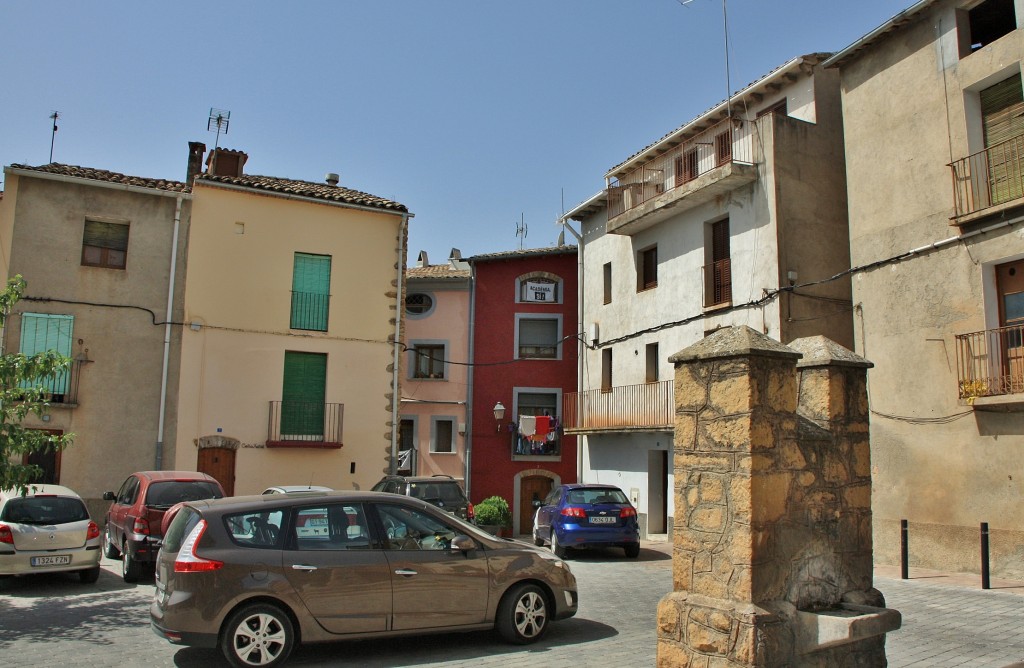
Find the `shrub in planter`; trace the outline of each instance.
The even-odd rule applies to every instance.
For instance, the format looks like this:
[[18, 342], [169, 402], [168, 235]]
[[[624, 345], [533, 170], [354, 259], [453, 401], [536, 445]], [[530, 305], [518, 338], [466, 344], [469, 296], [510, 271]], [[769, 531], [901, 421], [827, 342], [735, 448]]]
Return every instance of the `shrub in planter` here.
[[512, 525], [512, 518], [508, 503], [502, 498], [498, 496], [493, 496], [485, 499], [474, 506], [475, 510], [475, 518], [478, 525], [484, 528], [492, 527], [499, 531], [492, 531], [496, 534], [503, 529], [510, 529]]

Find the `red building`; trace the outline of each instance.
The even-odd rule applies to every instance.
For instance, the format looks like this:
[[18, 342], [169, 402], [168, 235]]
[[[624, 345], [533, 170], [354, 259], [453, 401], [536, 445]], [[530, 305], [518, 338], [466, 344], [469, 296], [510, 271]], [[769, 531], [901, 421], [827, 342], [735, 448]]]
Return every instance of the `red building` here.
[[471, 311], [471, 408], [470, 499], [474, 504], [495, 494], [507, 500], [512, 511], [514, 532], [524, 534], [532, 532], [533, 499], [543, 500], [554, 485], [577, 481], [577, 445], [575, 436], [564, 436], [561, 427], [563, 393], [577, 391], [578, 368], [577, 253], [575, 245], [505, 252], [471, 257], [473, 288]]

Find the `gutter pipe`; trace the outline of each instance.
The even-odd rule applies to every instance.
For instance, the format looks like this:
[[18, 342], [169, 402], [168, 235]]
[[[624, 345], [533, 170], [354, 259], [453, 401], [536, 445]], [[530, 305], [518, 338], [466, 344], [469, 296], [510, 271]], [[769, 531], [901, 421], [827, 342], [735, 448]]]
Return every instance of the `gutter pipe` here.
[[160, 393], [157, 442], [155, 448], [155, 470], [163, 470], [163, 458], [168, 385], [171, 333], [178, 244], [183, 196], [177, 196], [174, 216], [166, 311], [164, 331], [163, 352]]
[[412, 214], [403, 213], [399, 228], [398, 241], [396, 291], [396, 305], [395, 326], [393, 342], [392, 381], [391, 442], [390, 447], [391, 455], [388, 467], [390, 474], [394, 475], [397, 470], [399, 423], [400, 385], [399, 367], [400, 357], [400, 338], [404, 298], [403, 292], [405, 265], [405, 241], [408, 221]]

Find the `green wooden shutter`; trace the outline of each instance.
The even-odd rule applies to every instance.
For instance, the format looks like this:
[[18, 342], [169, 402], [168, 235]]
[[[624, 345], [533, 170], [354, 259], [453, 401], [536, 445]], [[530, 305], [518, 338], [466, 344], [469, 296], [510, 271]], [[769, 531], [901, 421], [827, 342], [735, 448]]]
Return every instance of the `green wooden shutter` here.
[[[46, 351], [55, 351], [67, 357], [71, 356], [73, 321], [73, 316], [65, 315], [24, 313], [22, 317], [20, 352], [29, 356]], [[47, 388], [52, 394], [61, 395], [68, 393], [69, 370], [65, 370], [56, 376], [43, 380], [40, 384]]]
[[1021, 153], [1024, 143], [1019, 137], [1024, 133], [1024, 97], [1020, 75], [1015, 75], [980, 92], [985, 147], [988, 151], [989, 181], [992, 203], [997, 204], [1024, 196], [1024, 181], [1021, 177]]
[[295, 253], [293, 269], [291, 328], [320, 331], [327, 331], [329, 308], [331, 262], [330, 256]]
[[322, 436], [324, 432], [325, 390], [326, 382], [327, 355], [323, 354], [285, 351], [285, 360], [282, 399], [281, 426], [281, 435]]

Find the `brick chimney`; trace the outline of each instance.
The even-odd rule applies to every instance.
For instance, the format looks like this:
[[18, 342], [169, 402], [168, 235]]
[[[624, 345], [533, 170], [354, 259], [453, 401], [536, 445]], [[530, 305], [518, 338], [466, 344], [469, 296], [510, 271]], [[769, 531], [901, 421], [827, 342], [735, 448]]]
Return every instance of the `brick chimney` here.
[[194, 177], [202, 171], [203, 158], [206, 148], [205, 144], [201, 142], [188, 142], [189, 152], [186, 177], [186, 184], [191, 185]]
[[247, 154], [241, 151], [220, 148], [216, 148], [208, 154], [206, 161], [207, 167], [206, 173], [212, 175], [218, 176], [239, 177], [243, 175], [243, 167], [248, 158]]

